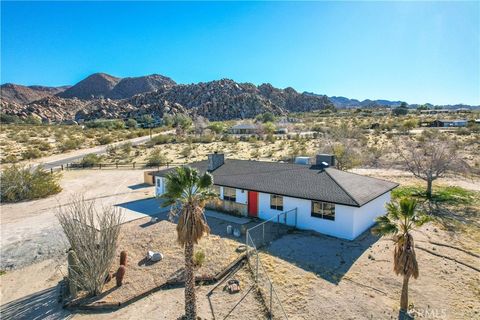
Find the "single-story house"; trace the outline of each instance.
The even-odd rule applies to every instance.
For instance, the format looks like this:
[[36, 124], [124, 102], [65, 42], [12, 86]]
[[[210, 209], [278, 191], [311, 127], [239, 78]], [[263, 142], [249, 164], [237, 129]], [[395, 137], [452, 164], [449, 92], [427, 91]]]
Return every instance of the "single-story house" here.
[[431, 127], [466, 127], [468, 123], [468, 121], [464, 119], [458, 119], [454, 120], [436, 120], [431, 123]]
[[[375, 218], [386, 213], [385, 204], [390, 201], [390, 192], [399, 184], [387, 181], [338, 170], [333, 167], [336, 158], [330, 155], [317, 155], [313, 165], [243, 160], [225, 159], [223, 154], [209, 154], [208, 160], [191, 163], [190, 166], [197, 169], [202, 173], [207, 171], [212, 174], [216, 190], [219, 195], [221, 209], [241, 215], [267, 220], [283, 212], [296, 209], [296, 225], [298, 229], [311, 230], [336, 237], [353, 240], [375, 223]], [[156, 195], [160, 197], [165, 191], [165, 176], [174, 169], [170, 168], [156, 172]]]
[[243, 123], [232, 126], [229, 130], [229, 132], [233, 134], [257, 134], [259, 129], [257, 125], [253, 123]]

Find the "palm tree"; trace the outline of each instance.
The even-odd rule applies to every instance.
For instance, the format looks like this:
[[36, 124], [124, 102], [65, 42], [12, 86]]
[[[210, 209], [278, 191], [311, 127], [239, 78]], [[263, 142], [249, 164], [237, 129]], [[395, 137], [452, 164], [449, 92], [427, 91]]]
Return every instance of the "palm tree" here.
[[204, 215], [204, 208], [206, 203], [217, 196], [211, 189], [213, 185], [213, 177], [207, 172], [201, 176], [196, 169], [186, 166], [174, 169], [176, 170], [166, 176], [166, 192], [160, 197], [164, 200], [163, 207], [172, 206], [171, 210], [174, 214], [179, 213], [179, 220], [177, 226], [178, 243], [184, 248], [185, 262], [185, 311], [186, 319], [191, 320], [196, 320], [196, 303], [193, 254], [194, 256], [194, 244], [197, 244], [204, 234], [208, 234], [210, 230], [206, 222]]
[[410, 198], [402, 198], [399, 203], [393, 202], [387, 203], [387, 214], [376, 219], [377, 225], [373, 228], [372, 233], [380, 235], [393, 235], [393, 239], [395, 243], [394, 258], [394, 272], [398, 275], [403, 275], [403, 282], [400, 303], [401, 313], [406, 314], [408, 307], [408, 285], [410, 277], [418, 278], [419, 274], [419, 270], [414, 248], [414, 241], [411, 233], [414, 229], [423, 225], [429, 220], [428, 216], [417, 210], [417, 200]]

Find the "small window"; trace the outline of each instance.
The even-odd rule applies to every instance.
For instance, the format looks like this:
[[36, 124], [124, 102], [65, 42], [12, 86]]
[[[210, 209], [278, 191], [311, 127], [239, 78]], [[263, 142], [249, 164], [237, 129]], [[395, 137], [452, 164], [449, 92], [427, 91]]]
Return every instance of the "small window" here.
[[276, 210], [283, 211], [283, 198], [282, 196], [274, 195], [270, 195], [270, 208]]
[[315, 217], [328, 220], [335, 220], [335, 206], [333, 203], [329, 203], [316, 201], [312, 201], [312, 205], [311, 214], [312, 217]]
[[235, 202], [236, 200], [236, 190], [237, 189], [233, 188], [224, 187], [223, 198], [224, 200], [229, 201]]
[[162, 186], [161, 185], [161, 178], [157, 178], [156, 181], [157, 188], [158, 187]]

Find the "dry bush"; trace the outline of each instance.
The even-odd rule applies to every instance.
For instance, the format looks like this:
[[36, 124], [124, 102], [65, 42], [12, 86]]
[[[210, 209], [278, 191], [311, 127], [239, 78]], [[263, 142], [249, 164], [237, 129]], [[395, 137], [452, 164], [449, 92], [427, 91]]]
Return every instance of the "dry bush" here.
[[69, 281], [73, 281], [78, 288], [85, 291], [90, 295], [97, 295], [101, 293], [107, 276], [114, 260], [123, 217], [122, 212], [116, 207], [105, 207], [99, 212], [92, 201], [88, 202], [82, 197], [74, 197], [69, 205], [59, 207], [57, 217], [69, 242], [71, 248], [75, 253], [78, 259], [76, 266], [69, 266], [69, 273], [72, 275]]

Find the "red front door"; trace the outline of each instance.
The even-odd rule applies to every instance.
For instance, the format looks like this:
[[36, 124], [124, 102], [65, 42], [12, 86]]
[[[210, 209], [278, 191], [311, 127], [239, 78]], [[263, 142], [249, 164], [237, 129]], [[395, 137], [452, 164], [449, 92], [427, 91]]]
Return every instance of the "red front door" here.
[[248, 191], [248, 215], [250, 216], [257, 217], [258, 215], [258, 192], [250, 191]]

